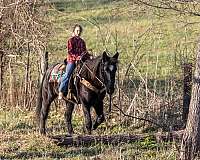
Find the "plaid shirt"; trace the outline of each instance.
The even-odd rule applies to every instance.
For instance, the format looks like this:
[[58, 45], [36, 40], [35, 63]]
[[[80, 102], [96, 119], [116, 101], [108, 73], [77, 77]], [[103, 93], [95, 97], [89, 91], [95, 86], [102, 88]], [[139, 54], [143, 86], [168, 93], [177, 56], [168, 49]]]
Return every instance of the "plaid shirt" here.
[[81, 55], [86, 52], [86, 45], [84, 40], [79, 37], [75, 36], [71, 37], [68, 41], [67, 46], [68, 50], [67, 61], [69, 62], [73, 62], [79, 60]]

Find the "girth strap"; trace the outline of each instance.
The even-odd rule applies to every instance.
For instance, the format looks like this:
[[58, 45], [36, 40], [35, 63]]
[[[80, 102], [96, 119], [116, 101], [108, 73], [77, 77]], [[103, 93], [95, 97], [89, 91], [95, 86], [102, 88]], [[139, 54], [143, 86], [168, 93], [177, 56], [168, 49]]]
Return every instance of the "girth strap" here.
[[105, 87], [99, 90], [100, 89], [98, 89], [90, 83], [90, 82], [83, 78], [81, 78], [80, 82], [85, 86], [91, 90], [98, 94], [101, 93], [102, 93], [107, 89]]

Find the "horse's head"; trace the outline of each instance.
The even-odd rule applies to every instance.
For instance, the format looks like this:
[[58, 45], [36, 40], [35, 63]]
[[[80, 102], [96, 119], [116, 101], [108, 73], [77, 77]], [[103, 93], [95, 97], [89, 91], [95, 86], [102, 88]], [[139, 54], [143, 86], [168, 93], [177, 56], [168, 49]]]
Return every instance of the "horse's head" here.
[[104, 75], [103, 73], [104, 77], [104, 85], [105, 83], [107, 93], [111, 95], [112, 93], [113, 95], [115, 82], [115, 77], [117, 69], [118, 58], [119, 54], [118, 51], [113, 57], [109, 57], [106, 52], [103, 52], [102, 58], [104, 66], [103, 69]]

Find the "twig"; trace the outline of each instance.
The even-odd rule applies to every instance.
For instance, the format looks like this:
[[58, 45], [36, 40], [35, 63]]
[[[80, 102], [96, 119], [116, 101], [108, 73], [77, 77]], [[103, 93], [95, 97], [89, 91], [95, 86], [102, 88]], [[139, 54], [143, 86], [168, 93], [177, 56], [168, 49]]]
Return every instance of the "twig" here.
[[164, 126], [155, 122], [151, 121], [153, 120], [144, 119], [146, 118], [137, 117], [130, 115], [129, 115], [125, 113], [124, 112], [123, 110], [119, 108], [116, 104], [113, 104], [115, 108], [116, 107], [124, 116], [137, 119], [140, 120], [146, 121], [150, 123], [154, 124], [159, 127], [165, 129], [166, 129], [166, 126]]

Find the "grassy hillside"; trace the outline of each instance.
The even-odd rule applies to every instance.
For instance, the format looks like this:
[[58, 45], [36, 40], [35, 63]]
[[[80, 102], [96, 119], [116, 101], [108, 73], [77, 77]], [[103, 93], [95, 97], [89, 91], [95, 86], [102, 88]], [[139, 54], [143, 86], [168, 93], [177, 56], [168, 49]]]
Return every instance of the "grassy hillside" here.
[[171, 74], [171, 70], [174, 73], [178, 72], [177, 69], [183, 61], [193, 61], [193, 56], [196, 50], [196, 44], [199, 34], [199, 26], [197, 18], [185, 15], [178, 15], [174, 12], [164, 11], [148, 8], [145, 6], [137, 6], [130, 1], [116, 1], [112, 0], [96, 1], [89, 0], [83, 1], [70, 1], [58, 0], [56, 1], [52, 1], [57, 11], [54, 10], [50, 12], [52, 21], [56, 30], [54, 37], [50, 40], [49, 49], [52, 54], [52, 61], [62, 60], [66, 54], [66, 41], [70, 35], [72, 26], [76, 23], [80, 23], [84, 28], [83, 38], [86, 40], [87, 48], [92, 50], [94, 54], [98, 54], [107, 49], [111, 53], [115, 52], [116, 48], [120, 53], [120, 61], [124, 68], [127, 68], [127, 66], [130, 62], [135, 63], [139, 62], [139, 66], [138, 66], [142, 73], [149, 72], [150, 76], [156, 70], [156, 74], [162, 77]]

